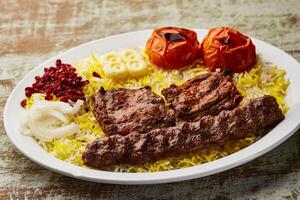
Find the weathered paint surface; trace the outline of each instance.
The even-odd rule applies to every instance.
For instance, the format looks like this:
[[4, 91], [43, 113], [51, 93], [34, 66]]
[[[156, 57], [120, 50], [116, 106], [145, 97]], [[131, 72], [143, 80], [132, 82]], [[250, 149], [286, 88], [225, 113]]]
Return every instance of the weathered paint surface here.
[[212, 176], [195, 180], [169, 184], [145, 186], [134, 186], [99, 184], [68, 178], [49, 171], [35, 164], [22, 155], [10, 142], [4, 131], [2, 120], [4, 104], [11, 90], [24, 74], [47, 58], [78, 44], [113, 34], [151, 28], [161, 25], [173, 25], [206, 28], [225, 25], [235, 27], [247, 34], [269, 42], [283, 49], [300, 61], [300, 0], [254, 0], [250, 1], [226, 0], [222, 1], [214, 0], [179, 0], [175, 1], [167, 0], [141, 0], [133, 1], [119, 0], [89, 1], [85, 2], [77, 0], [69, 1], [51, 0], [47, 1], [29, 0], [8, 1], [2, 0], [0, 4], [0, 127], [0, 199], [89, 199], [93, 198], [114, 199], [300, 199], [300, 135], [296, 134], [283, 144], [269, 153], [243, 166]]

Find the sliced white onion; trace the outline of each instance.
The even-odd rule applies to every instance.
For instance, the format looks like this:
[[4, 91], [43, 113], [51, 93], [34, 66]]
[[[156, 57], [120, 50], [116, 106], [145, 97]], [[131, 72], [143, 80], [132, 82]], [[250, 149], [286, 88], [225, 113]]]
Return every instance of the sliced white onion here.
[[37, 132], [34, 135], [43, 141], [50, 141], [54, 139], [55, 138], [61, 138], [69, 136], [74, 134], [79, 131], [79, 130], [78, 126], [74, 123], [70, 123], [72, 124], [62, 126], [57, 128], [36, 127], [35, 126]]
[[52, 116], [61, 121], [64, 123], [67, 123], [68, 121], [68, 120], [61, 112], [54, 110], [48, 110], [48, 113], [47, 114]]
[[63, 123], [59, 120], [55, 118], [51, 117], [47, 117], [39, 121], [39, 124], [43, 127], [59, 126]]
[[29, 135], [33, 135], [38, 138], [42, 141], [50, 141], [56, 138], [61, 138], [69, 136], [76, 133], [80, 131], [76, 123], [72, 123], [68, 124], [67, 115], [76, 114], [74, 113], [78, 112], [83, 102], [82, 100], [78, 100], [72, 107], [70, 104], [62, 102], [55, 102], [40, 100], [39, 96], [34, 96], [34, 103], [29, 110], [28, 110], [23, 114], [20, 126], [20, 128], [24, 134]]
[[61, 112], [65, 114], [75, 114], [80, 108], [83, 103], [83, 100], [77, 100], [73, 107], [69, 104], [64, 102], [60, 102], [42, 101], [40, 100], [36, 105], [36, 109], [41, 110], [56, 110]]
[[69, 114], [74, 114], [78, 112], [81, 106], [83, 105], [84, 101], [82, 100], [77, 100], [75, 104], [73, 106], [73, 113], [71, 113]]

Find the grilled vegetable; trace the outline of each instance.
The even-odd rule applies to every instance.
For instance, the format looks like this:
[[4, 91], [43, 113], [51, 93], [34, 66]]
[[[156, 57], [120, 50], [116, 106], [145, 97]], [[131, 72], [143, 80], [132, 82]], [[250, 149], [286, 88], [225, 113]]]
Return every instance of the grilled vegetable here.
[[256, 62], [256, 54], [255, 47], [250, 38], [242, 34], [238, 31], [234, 29], [227, 27], [222, 27], [220, 28], [215, 28], [211, 29], [202, 42], [201, 47], [203, 58], [204, 65], [213, 71], [217, 68], [227, 68], [237, 73], [243, 72], [249, 70]]
[[197, 39], [197, 34], [193, 31], [188, 29], [175, 27], [162, 27], [154, 30], [151, 36], [148, 40], [146, 46], [147, 51], [149, 55], [151, 62], [158, 66], [165, 68], [171, 69], [175, 69], [183, 67], [191, 63], [200, 57], [199, 52], [199, 43]]

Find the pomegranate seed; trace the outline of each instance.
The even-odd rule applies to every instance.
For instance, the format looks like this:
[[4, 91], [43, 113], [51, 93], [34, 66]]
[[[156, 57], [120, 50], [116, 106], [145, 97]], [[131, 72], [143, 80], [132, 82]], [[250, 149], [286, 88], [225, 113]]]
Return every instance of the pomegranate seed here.
[[53, 89], [51, 88], [46, 88], [45, 91], [46, 95], [51, 95], [53, 91]]
[[57, 59], [56, 62], [56, 66], [58, 66], [56, 67], [61, 66], [62, 62], [60, 59]]
[[81, 96], [77, 98], [80, 99], [84, 101], [86, 100], [85, 96]]
[[63, 91], [59, 92], [55, 95], [58, 97], [61, 97], [66, 93]]
[[68, 102], [68, 98], [69, 100], [68, 96], [64, 96], [60, 98], [60, 101], [67, 102]]
[[32, 87], [26, 87], [25, 90], [25, 94], [27, 97], [31, 97], [31, 96], [34, 92]]
[[94, 77], [101, 78], [101, 77], [97, 72], [93, 72], [93, 74], [92, 74]]
[[70, 100], [74, 102], [78, 99], [77, 96], [70, 95], [72, 96], [68, 97], [70, 98]]
[[46, 95], [45, 100], [52, 100], [53, 98], [53, 96], [51, 95]]
[[27, 103], [27, 100], [25, 99], [23, 99], [20, 104], [22, 107], [25, 107]]

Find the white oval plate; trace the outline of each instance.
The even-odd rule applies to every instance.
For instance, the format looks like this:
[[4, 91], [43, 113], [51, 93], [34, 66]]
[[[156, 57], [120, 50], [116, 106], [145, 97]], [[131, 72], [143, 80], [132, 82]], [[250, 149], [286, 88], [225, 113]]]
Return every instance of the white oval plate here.
[[[289, 103], [290, 109], [286, 116], [286, 119], [282, 122], [264, 137], [248, 147], [233, 154], [217, 160], [197, 166], [181, 169], [162, 172], [144, 173], [123, 173], [109, 172], [85, 168], [70, 164], [54, 157], [48, 153], [29, 136], [25, 136], [18, 131], [19, 117], [21, 110], [20, 102], [24, 97], [24, 89], [33, 83], [35, 74], [43, 74], [43, 67], [53, 66], [57, 58], [62, 59], [64, 63], [72, 63], [90, 56], [91, 52], [95, 52], [99, 55], [117, 49], [131, 48], [143, 46], [148, 38], [151, 34], [153, 30], [131, 32], [100, 39], [86, 43], [71, 49], [46, 61], [35, 68], [24, 77], [14, 89], [9, 97], [4, 110], [4, 123], [7, 134], [13, 143], [23, 154], [36, 163], [56, 172], [75, 178], [104, 183], [129, 184], [149, 184], [179, 181], [197, 178], [218, 173], [237, 166], [254, 159], [271, 150], [291, 136], [299, 127], [300, 119], [300, 64], [293, 58], [283, 51], [271, 45], [256, 39], [252, 39], [257, 48], [257, 52], [262, 54], [263, 58], [285, 69], [291, 82], [287, 98]], [[193, 29], [197, 32], [199, 41], [203, 41], [202, 40], [207, 31], [202, 29]]]

